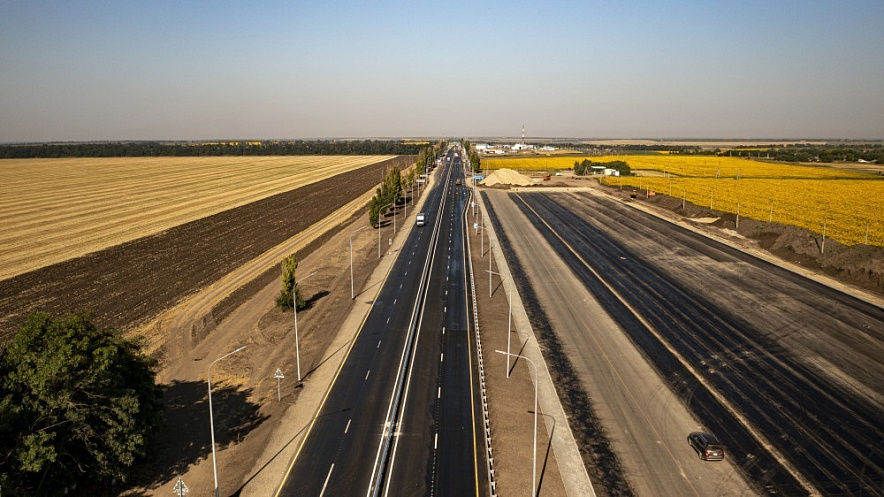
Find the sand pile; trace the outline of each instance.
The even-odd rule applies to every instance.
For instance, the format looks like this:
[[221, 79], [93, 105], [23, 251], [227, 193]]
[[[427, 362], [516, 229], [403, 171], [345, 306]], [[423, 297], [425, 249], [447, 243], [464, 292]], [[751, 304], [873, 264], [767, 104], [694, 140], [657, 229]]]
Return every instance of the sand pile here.
[[535, 184], [535, 181], [524, 175], [510, 169], [499, 169], [480, 182], [480, 185], [485, 186], [492, 186], [500, 184], [504, 185], [521, 186], [530, 186]]

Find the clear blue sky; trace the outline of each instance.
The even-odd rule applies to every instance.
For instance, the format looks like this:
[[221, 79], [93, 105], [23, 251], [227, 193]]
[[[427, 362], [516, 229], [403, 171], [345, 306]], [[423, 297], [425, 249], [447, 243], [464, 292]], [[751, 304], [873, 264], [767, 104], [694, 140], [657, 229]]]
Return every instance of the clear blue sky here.
[[746, 0], [646, 2], [626, 1], [397, 2], [287, 1], [0, 1], [0, 142], [63, 140], [376, 137], [421, 136], [516, 136], [524, 123], [529, 136], [601, 137], [884, 138], [884, 0]]

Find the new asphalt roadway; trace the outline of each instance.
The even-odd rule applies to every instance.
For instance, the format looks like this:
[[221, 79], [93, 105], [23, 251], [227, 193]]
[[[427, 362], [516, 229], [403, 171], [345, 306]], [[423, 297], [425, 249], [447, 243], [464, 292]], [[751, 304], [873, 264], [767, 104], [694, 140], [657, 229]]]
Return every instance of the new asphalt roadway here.
[[[513, 195], [490, 193], [497, 220], [528, 273], [549, 258], [563, 260], [563, 268], [533, 278], [548, 281], [538, 292], [540, 305], [599, 411], [615, 450], [638, 494], [719, 495], [745, 492], [744, 476], [753, 492], [787, 495], [884, 495], [882, 376], [884, 349], [884, 312], [881, 308], [599, 195], [564, 193], [524, 193]], [[728, 445], [727, 463], [698, 462], [685, 441], [688, 429], [711, 429]], [[638, 373], [636, 362], [651, 364], [654, 374]], [[663, 386], [647, 392], [645, 386], [652, 380]], [[581, 288], [568, 289], [567, 280], [579, 281]]]
[[424, 208], [428, 224], [412, 231], [347, 356], [277, 493], [281, 496], [354, 495], [478, 495], [484, 488], [480, 470], [485, 465], [476, 448], [473, 358], [464, 272], [462, 211], [465, 199], [462, 187], [455, 184], [462, 175], [461, 152], [451, 148], [435, 174], [441, 175]]

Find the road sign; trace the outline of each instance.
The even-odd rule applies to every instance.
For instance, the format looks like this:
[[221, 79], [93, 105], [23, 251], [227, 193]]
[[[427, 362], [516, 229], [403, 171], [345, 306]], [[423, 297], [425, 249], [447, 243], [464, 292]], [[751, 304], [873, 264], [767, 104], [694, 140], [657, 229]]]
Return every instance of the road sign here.
[[179, 478], [173, 490], [174, 490], [178, 497], [183, 497], [189, 490], [181, 478]]
[[276, 372], [275, 370], [274, 378], [277, 379], [278, 401], [282, 400], [281, 399], [280, 382], [280, 380], [285, 378], [280, 368], [277, 368]]

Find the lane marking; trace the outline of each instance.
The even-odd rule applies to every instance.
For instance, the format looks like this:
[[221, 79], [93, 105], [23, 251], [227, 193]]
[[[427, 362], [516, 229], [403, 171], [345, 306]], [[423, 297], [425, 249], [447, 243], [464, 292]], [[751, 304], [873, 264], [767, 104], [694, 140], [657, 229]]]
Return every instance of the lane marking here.
[[440, 354], [440, 362], [444, 362], [444, 352]]
[[437, 398], [441, 398], [441, 387], [442, 386], [438, 387], [437, 396]]
[[364, 381], [368, 379], [370, 375], [371, 370], [368, 370], [364, 379]]
[[331, 475], [334, 468], [334, 462], [331, 466], [326, 478], [323, 486], [319, 495], [321, 497], [323, 496], [328, 484]]
[[344, 431], [344, 434], [347, 434], [352, 420], [352, 418], [350, 419], [348, 419], [348, 421]]
[[379, 340], [379, 341], [376, 348], [378, 348], [379, 349], [381, 344], [381, 340]]

